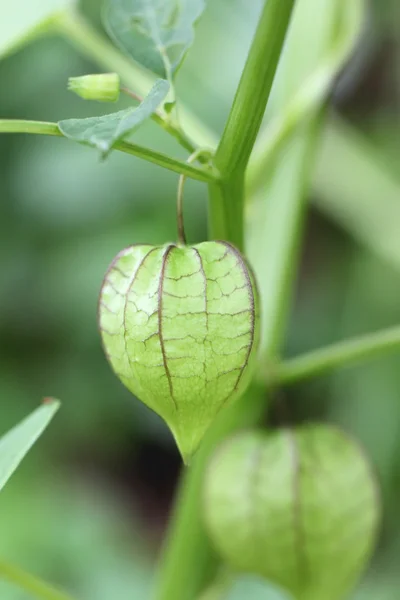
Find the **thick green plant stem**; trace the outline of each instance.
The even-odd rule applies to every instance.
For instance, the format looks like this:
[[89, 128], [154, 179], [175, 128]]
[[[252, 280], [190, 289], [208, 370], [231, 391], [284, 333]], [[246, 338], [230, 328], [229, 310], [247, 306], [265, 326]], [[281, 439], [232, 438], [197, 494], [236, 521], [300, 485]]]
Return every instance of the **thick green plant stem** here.
[[215, 182], [209, 185], [209, 213], [208, 217], [209, 227], [209, 235], [210, 239], [230, 240], [239, 250], [244, 251], [243, 212], [243, 203], [242, 196], [244, 192], [244, 179], [242, 174], [238, 173], [236, 176], [224, 181]]
[[0, 561], [0, 578], [13, 584], [33, 597], [39, 600], [73, 600], [73, 598], [65, 593], [54, 588], [50, 585], [16, 566], [7, 562]]
[[[215, 163], [221, 174], [221, 181], [217, 189], [211, 189], [211, 234], [216, 237], [225, 237], [242, 249], [244, 244], [243, 210], [244, 204], [244, 180], [246, 167], [260, 128], [286, 35], [295, 0], [267, 0], [264, 5], [258, 25], [227, 121], [222, 137], [215, 156]], [[219, 226], [223, 221], [224, 227]]]
[[394, 352], [400, 352], [400, 326], [373, 333], [364, 335], [354, 339], [348, 340], [320, 349], [316, 350], [286, 361], [279, 366], [276, 371], [269, 374], [265, 373], [265, 379], [270, 382], [271, 378], [277, 385], [291, 385], [299, 381], [308, 379], [331, 372], [339, 368], [353, 365], [369, 359]]
[[256, 138], [260, 128], [278, 64], [295, 0], [268, 0], [264, 5], [259, 22], [228, 118], [220, 143], [217, 150], [215, 159], [222, 173], [228, 177], [239, 171], [244, 171], [255, 143]]
[[[71, 8], [56, 16], [52, 26], [81, 52], [92, 60], [103, 69], [118, 73], [128, 88], [140, 96], [146, 96], [155, 81], [154, 76], [125, 56], [118, 50], [101, 34], [75, 9]], [[179, 118], [182, 128], [178, 128], [166, 118], [160, 120], [156, 114], [157, 122], [177, 140], [186, 149], [192, 153], [197, 147], [212, 149], [216, 147], [217, 141], [213, 132], [209, 131], [203, 123], [185, 107], [179, 104]]]
[[[157, 165], [190, 178], [205, 182], [215, 181], [218, 177], [216, 171], [209, 168], [199, 168], [159, 152], [128, 142], [123, 141], [115, 144], [114, 148], [122, 152], [136, 156]], [[34, 121], [16, 120], [0, 120], [0, 133], [20, 133], [37, 134], [64, 137], [56, 123]]]
[[219, 559], [211, 545], [203, 524], [202, 513], [203, 475], [210, 456], [219, 442], [238, 429], [250, 427], [259, 422], [264, 413], [267, 396], [263, 386], [253, 384], [238, 402], [221, 413], [202, 443], [189, 468], [185, 470], [175, 503], [159, 569], [156, 593], [157, 600], [194, 600], [216, 575], [219, 567]]

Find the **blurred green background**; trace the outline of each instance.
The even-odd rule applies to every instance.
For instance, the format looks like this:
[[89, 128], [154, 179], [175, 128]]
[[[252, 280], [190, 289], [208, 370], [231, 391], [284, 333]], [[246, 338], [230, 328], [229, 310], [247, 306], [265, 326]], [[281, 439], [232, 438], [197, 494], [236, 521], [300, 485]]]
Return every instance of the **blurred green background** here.
[[[103, 356], [96, 326], [96, 302], [102, 275], [117, 251], [134, 242], [162, 243], [175, 238], [175, 200], [177, 176], [131, 156], [114, 153], [106, 163], [99, 162], [96, 152], [64, 140], [16, 135], [0, 136], [0, 425], [3, 432], [32, 410], [45, 394], [61, 398], [63, 409], [0, 496], [0, 555], [33, 571], [87, 600], [148, 597], [181, 461], [165, 425], [126, 391], [112, 373]], [[302, 263], [289, 330], [287, 355], [400, 322], [400, 34], [399, 0], [375, 0], [371, 3], [364, 37], [353, 60], [338, 81], [332, 99], [333, 110], [348, 122], [329, 117], [315, 167]], [[280, 393], [294, 421], [322, 418], [342, 424], [365, 444], [382, 480], [385, 515], [379, 549], [362, 585], [353, 598], [359, 600], [400, 598], [400, 368], [399, 354]], [[178, 94], [216, 133], [222, 130], [261, 5], [260, 0], [211, 0], [198, 27], [196, 41], [178, 77]], [[67, 77], [97, 71], [95, 66], [80, 56], [64, 39], [54, 37], [40, 39], [0, 62], [0, 117], [51, 120], [105, 113], [104, 106], [84, 102], [66, 91]], [[206, 186], [188, 181], [185, 194], [186, 229], [190, 242], [206, 238]], [[185, 158], [183, 151], [151, 122], [135, 133], [135, 141]], [[231, 598], [276, 599], [259, 582], [240, 581]], [[83, 0], [82, 9], [97, 27], [100, 23], [98, 0]], [[0, 583], [0, 598], [24, 600], [25, 594]], [[1, 16], [14, 8], [2, 2]]]

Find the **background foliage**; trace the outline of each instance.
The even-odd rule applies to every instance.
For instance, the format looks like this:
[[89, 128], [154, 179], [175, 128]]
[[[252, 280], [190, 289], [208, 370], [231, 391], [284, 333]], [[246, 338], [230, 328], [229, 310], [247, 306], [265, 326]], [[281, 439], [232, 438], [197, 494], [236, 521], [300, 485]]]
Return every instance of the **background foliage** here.
[[[172, 438], [158, 417], [130, 397], [108, 368], [100, 346], [95, 317], [99, 284], [110, 259], [123, 247], [134, 242], [162, 243], [175, 237], [176, 175], [129, 156], [113, 153], [104, 164], [93, 151], [64, 140], [17, 136], [0, 136], [0, 428], [5, 431], [34, 407], [38, 398], [49, 393], [64, 400], [60, 414], [0, 497], [0, 554], [90, 600], [117, 597], [144, 597], [152, 584], [152, 569], [159, 547], [180, 462]], [[291, 354], [399, 322], [400, 261], [399, 212], [399, 77], [400, 38], [394, 25], [400, 21], [396, 0], [373, 0], [365, 33], [357, 54], [337, 83], [332, 103], [336, 111], [326, 126], [313, 177], [313, 207], [308, 216], [305, 247], [286, 353]], [[396, 598], [399, 581], [397, 558], [400, 544], [400, 520], [398, 515], [400, 451], [399, 356], [393, 356], [284, 391], [277, 400], [273, 420], [281, 424], [284, 411], [293, 422], [319, 418], [344, 425], [366, 445], [382, 480], [386, 516], [378, 552], [364, 581], [354, 597], [359, 600]], [[209, 3], [197, 30], [195, 43], [178, 78], [178, 93], [210, 127], [221, 133], [262, 2], [241, 0], [215, 0]], [[43, 38], [0, 62], [0, 117], [53, 121], [104, 112], [102, 105], [86, 104], [66, 91], [67, 76], [93, 72], [96, 67], [80, 57], [62, 38]], [[185, 214], [187, 234], [192, 243], [206, 237], [206, 189], [201, 183], [187, 182]], [[150, 121], [135, 134], [136, 141], [185, 158], [185, 154], [169, 136]], [[279, 597], [256, 580], [240, 580], [230, 600], [246, 592], [249, 598], [271, 600]], [[82, 6], [87, 16], [99, 25], [98, 1], [84, 0]], [[23, 600], [24, 594], [1, 583], [1, 598]], [[11, 3], [1, 13], [14, 10]]]

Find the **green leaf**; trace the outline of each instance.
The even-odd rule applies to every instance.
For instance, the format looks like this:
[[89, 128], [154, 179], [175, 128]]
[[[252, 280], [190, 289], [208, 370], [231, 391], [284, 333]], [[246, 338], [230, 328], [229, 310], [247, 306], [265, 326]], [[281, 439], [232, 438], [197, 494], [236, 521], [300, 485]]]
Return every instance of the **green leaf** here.
[[[262, 331], [261, 350], [262, 359], [266, 365], [276, 351], [288, 308], [292, 283], [297, 261], [297, 253], [305, 212], [305, 202], [310, 182], [317, 138], [326, 94], [335, 74], [355, 43], [362, 23], [364, 2], [360, 0], [323, 0], [323, 7], [320, 0], [297, 0], [286, 45], [278, 71], [270, 104], [267, 110], [271, 130], [267, 124], [265, 138], [265, 161], [259, 161], [259, 180], [249, 212], [247, 239], [249, 256], [259, 282], [264, 327]], [[303, 85], [305, 81], [312, 81], [314, 87], [307, 94]], [[253, 164], [248, 167], [254, 179]], [[278, 152], [271, 151], [276, 145], [280, 146]]]
[[161, 104], [168, 94], [169, 86], [169, 82], [159, 79], [154, 85], [144, 100], [140, 103], [138, 107], [131, 108], [107, 115], [82, 119], [71, 119], [60, 121], [58, 124], [60, 131], [67, 137], [72, 140], [92, 146], [98, 149], [104, 158], [110, 152], [115, 143], [122, 140], [135, 130], [156, 111], [157, 107]]
[[4, 55], [8, 54], [22, 46], [33, 38], [47, 29], [51, 24], [52, 18], [72, 3], [72, 0], [28, 0], [14, 0], [11, 2], [3, 2], [0, 11], [0, 57]]
[[182, 62], [184, 57], [194, 38], [194, 25], [204, 9], [205, 5], [204, 0], [106, 0], [103, 13], [105, 27], [116, 44], [125, 52], [140, 64], [161, 77], [168, 78], [175, 72]]
[[114, 370], [126, 387], [165, 420], [173, 434], [186, 463], [197, 448], [206, 431], [222, 408], [233, 402], [246, 388], [252, 374], [258, 339], [258, 303], [250, 272], [238, 251], [225, 242], [206, 242], [192, 247], [183, 247], [170, 244], [158, 247], [143, 245], [131, 246], [120, 253], [112, 263], [106, 275], [100, 296], [99, 309], [99, 325], [106, 354]]
[[206, 480], [205, 495], [206, 521], [215, 545], [229, 565], [238, 571], [257, 574], [289, 591], [299, 600], [337, 600], [344, 597], [355, 583], [369, 558], [375, 542], [380, 514], [377, 485], [371, 468], [364, 454], [357, 444], [338, 429], [325, 425], [308, 425], [292, 430], [284, 429], [270, 433], [256, 432], [243, 433], [225, 444], [214, 456]]
[[55, 588], [50, 584], [25, 571], [16, 565], [2, 560], [0, 560], [0, 577], [6, 582], [13, 584], [32, 598], [36, 598], [38, 600], [74, 600], [72, 597], [62, 592]]
[[0, 490], [2, 489], [29, 450], [45, 429], [59, 407], [59, 402], [55, 400], [51, 399], [44, 403], [29, 416], [3, 436], [0, 440]]
[[321, 57], [317, 63], [314, 70], [308, 75], [295, 92], [271, 119], [260, 138], [256, 148], [249, 175], [254, 188], [258, 177], [265, 179], [265, 166], [274, 156], [297, 126], [306, 120], [323, 103], [329, 92], [335, 77], [348, 58], [359, 38], [363, 21], [363, 13], [364, 5], [363, 0], [356, 0], [347, 4], [345, 10], [341, 11], [336, 32], [332, 39], [332, 43], [326, 51], [326, 55]]
[[400, 239], [399, 232], [400, 212], [400, 179], [397, 173], [391, 171], [384, 158], [374, 146], [368, 142], [359, 131], [337, 115], [331, 115], [319, 149], [318, 158], [313, 180], [314, 193], [313, 202], [322, 213], [331, 219], [358, 242], [364, 245], [367, 249], [399, 270], [400, 266]]

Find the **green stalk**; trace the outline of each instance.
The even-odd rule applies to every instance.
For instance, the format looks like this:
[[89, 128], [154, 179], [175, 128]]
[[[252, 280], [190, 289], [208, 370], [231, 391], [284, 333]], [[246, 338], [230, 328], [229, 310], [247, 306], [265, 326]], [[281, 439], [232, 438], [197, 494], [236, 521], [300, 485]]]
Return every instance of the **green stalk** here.
[[[172, 171], [203, 182], [213, 182], [217, 180], [218, 176], [215, 170], [199, 168], [159, 152], [128, 142], [123, 141], [115, 144], [114, 148], [122, 152], [136, 156], [157, 165]], [[65, 137], [59, 129], [56, 123], [35, 121], [15, 120], [0, 120], [0, 133], [21, 133], [45, 135]]]
[[0, 133], [21, 133], [45, 135], [56, 136], [63, 137], [63, 136], [56, 123], [26, 120], [0, 119]]
[[242, 195], [244, 192], [244, 176], [239, 172], [238, 175], [227, 181], [215, 183], [209, 185], [209, 212], [208, 216], [209, 226], [209, 239], [216, 239], [231, 241], [239, 250], [243, 251], [244, 247], [243, 214], [243, 204]]
[[295, 0], [268, 0], [264, 5], [259, 22], [222, 137], [215, 156], [215, 163], [222, 176], [221, 181], [217, 188], [211, 187], [211, 209], [212, 237], [224, 237], [243, 250], [244, 240], [243, 211], [244, 203], [244, 178], [247, 165], [260, 128], [286, 35]]
[[274, 373], [264, 373], [267, 381], [273, 380], [277, 385], [289, 385], [321, 375], [328, 373], [342, 367], [347, 367], [372, 358], [395, 352], [400, 352], [400, 326], [361, 336], [357, 338], [337, 343], [322, 349], [316, 350], [286, 361], [281, 364]]
[[73, 598], [65, 593], [54, 588], [50, 585], [36, 577], [24, 571], [18, 567], [9, 563], [0, 560], [0, 577], [5, 580], [13, 584], [39, 600], [73, 600]]
[[234, 173], [245, 170], [259, 130], [270, 94], [294, 4], [294, 0], [268, 0], [264, 5], [252, 44], [237, 90], [220, 143], [217, 150], [215, 159], [222, 173], [228, 178]]
[[239, 429], [253, 426], [260, 421], [265, 410], [267, 395], [263, 387], [253, 384], [244, 396], [234, 405], [223, 411], [203, 441], [199, 450], [193, 459], [190, 468], [186, 468], [178, 492], [170, 522], [159, 567], [156, 594], [157, 600], [194, 600], [216, 575], [220, 566], [219, 559], [212, 546], [204, 527], [202, 517], [203, 476], [210, 457], [218, 444], [230, 434]]

